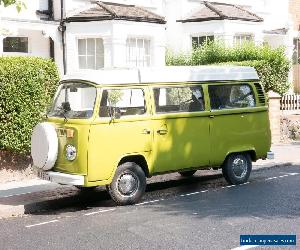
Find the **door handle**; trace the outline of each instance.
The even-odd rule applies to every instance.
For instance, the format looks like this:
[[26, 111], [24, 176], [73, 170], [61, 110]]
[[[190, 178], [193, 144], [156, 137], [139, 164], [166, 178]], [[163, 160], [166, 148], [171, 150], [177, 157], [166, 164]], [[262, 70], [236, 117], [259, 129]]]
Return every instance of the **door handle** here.
[[157, 130], [157, 132], [158, 134], [163, 135], [167, 134], [167, 130], [165, 129], [159, 129], [161, 130]]
[[212, 118], [216, 117], [213, 115], [208, 116], [211, 118]]
[[148, 129], [144, 129], [142, 132], [142, 134], [146, 134], [147, 135], [151, 133], [152, 132]]

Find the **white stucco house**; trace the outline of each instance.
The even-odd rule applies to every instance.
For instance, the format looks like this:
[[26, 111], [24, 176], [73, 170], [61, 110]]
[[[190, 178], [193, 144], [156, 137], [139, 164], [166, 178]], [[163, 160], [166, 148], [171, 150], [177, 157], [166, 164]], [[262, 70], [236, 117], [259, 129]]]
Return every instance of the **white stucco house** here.
[[79, 70], [92, 69], [96, 70], [105, 67], [161, 66], [165, 64], [165, 52], [167, 48], [175, 53], [192, 51], [193, 46], [201, 46], [202, 42], [208, 39], [223, 39], [229, 46], [247, 40], [251, 40], [257, 43], [267, 43], [274, 47], [285, 46], [287, 57], [292, 58], [294, 47], [293, 41], [299, 38], [300, 34], [294, 24], [290, 14], [290, 0], [275, 1], [271, 0], [209, 0], [205, 1], [197, 0], [106, 0], [110, 2], [82, 0], [26, 0], [27, 8], [18, 13], [14, 7], [0, 8], [0, 54], [4, 56], [17, 55], [39, 56], [54, 59], [59, 67], [61, 74]]

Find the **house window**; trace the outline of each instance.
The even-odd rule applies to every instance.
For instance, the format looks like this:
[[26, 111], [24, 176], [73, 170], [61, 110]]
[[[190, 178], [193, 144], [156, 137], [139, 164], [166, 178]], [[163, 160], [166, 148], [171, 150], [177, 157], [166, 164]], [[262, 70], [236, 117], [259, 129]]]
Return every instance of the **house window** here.
[[103, 39], [99, 38], [89, 38], [85, 39], [78, 39], [78, 51], [79, 69], [94, 69], [96, 70], [104, 67], [104, 52]]
[[237, 45], [241, 45], [246, 42], [249, 42], [253, 41], [253, 36], [250, 34], [238, 34], [240, 35], [235, 35], [234, 38], [234, 44]]
[[3, 52], [15, 52], [24, 53], [28, 53], [28, 37], [7, 37], [3, 39]]
[[135, 67], [139, 66], [144, 67], [150, 66], [151, 61], [149, 60], [151, 59], [150, 52], [150, 40], [145, 39], [141, 38], [128, 38], [126, 42], [127, 54], [126, 60], [128, 66]]
[[192, 46], [194, 49], [200, 47], [204, 44], [208, 42], [214, 41], [214, 36], [195, 36], [193, 37], [192, 38]]

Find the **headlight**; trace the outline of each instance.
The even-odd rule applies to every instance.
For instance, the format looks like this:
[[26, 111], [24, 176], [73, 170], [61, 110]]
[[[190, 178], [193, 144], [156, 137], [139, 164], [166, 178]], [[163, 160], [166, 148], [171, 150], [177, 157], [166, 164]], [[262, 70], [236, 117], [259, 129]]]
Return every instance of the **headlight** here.
[[76, 148], [72, 145], [67, 145], [66, 150], [66, 156], [67, 160], [72, 161], [76, 158], [77, 152]]

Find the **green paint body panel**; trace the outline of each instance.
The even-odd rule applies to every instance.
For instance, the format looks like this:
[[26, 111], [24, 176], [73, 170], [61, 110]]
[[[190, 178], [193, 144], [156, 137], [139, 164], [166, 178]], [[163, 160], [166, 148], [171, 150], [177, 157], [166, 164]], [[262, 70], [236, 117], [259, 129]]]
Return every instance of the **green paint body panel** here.
[[[231, 83], [166, 83], [151, 85], [114, 85], [110, 88], [140, 87], [144, 89], [147, 112], [143, 115], [123, 117], [113, 120], [99, 117], [99, 110], [101, 94], [101, 86], [97, 86], [98, 90], [93, 117], [89, 119], [70, 119], [66, 121], [62, 118], [48, 118], [48, 121], [54, 124], [58, 132], [59, 150], [57, 161], [53, 170], [60, 172], [81, 175], [85, 176], [85, 186], [93, 186], [110, 184], [119, 163], [124, 157], [136, 156], [144, 158], [147, 164], [149, 176], [163, 173], [191, 169], [198, 169], [221, 165], [229, 154], [237, 152], [251, 152], [255, 159], [265, 158], [271, 146], [271, 137], [268, 113], [268, 107], [264, 104], [259, 103], [258, 95], [253, 82], [247, 82], [252, 88], [255, 94], [256, 107], [246, 108], [215, 110], [210, 110], [210, 105], [208, 93], [208, 85], [225, 84]], [[160, 86], [184, 85], [185, 84], [191, 85], [195, 84], [203, 86], [205, 102], [205, 110], [200, 112], [182, 113], [156, 114], [153, 93], [153, 88]], [[73, 161], [68, 161], [65, 156], [65, 149], [67, 144], [73, 144], [77, 149], [77, 158]], [[67, 138], [64, 131], [69, 128], [75, 131], [73, 138]], [[158, 130], [167, 131], [159, 135]], [[146, 129], [150, 133], [143, 133]]]

